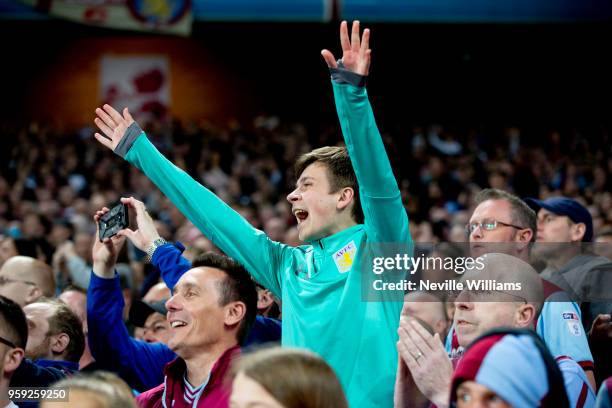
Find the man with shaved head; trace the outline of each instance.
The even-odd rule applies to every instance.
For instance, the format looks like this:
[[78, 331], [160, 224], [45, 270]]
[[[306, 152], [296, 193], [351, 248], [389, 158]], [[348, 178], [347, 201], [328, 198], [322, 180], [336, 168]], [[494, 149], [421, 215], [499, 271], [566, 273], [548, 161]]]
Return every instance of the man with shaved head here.
[[0, 295], [4, 296], [14, 301], [22, 307], [36, 301], [42, 297], [53, 297], [55, 293], [55, 283], [52, 268], [43, 262], [33, 258], [24, 256], [14, 256], [7, 260], [0, 269]]
[[158, 282], [149, 289], [142, 299], [147, 302], [157, 302], [162, 300], [167, 299], [171, 296], [170, 290], [164, 282]]
[[494, 281], [498, 284], [520, 284], [520, 290], [470, 290], [464, 289], [455, 300], [455, 314], [454, 319], [459, 345], [464, 347], [487, 330], [498, 327], [534, 328], [537, 317], [542, 307], [544, 295], [542, 282], [537, 273], [528, 263], [511, 255], [495, 253], [483, 257], [484, 267], [482, 271], [472, 270], [466, 274], [464, 281]]

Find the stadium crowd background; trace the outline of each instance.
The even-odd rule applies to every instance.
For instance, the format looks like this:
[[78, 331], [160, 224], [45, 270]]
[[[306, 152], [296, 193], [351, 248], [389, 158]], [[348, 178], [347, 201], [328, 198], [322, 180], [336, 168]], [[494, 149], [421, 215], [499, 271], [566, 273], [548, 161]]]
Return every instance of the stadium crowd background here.
[[[0, 78], [4, 91], [0, 112], [2, 134], [1, 175], [8, 186], [3, 190], [3, 223], [31, 211], [20, 209], [19, 191], [23, 190], [25, 201], [44, 201], [42, 213], [52, 218], [69, 217], [76, 204], [81, 215], [97, 192], [112, 193], [92, 206], [131, 192], [142, 198], [155, 211], [164, 206], [143, 176], [94, 143], [91, 118], [99, 99], [77, 111], [63, 110], [58, 106], [73, 106], [80, 93], [97, 89], [98, 83], [84, 84], [77, 71], [92, 69], [76, 57], [106, 41], [111, 53], [123, 42], [175, 57], [172, 49], [182, 47], [211, 93], [173, 103], [191, 106], [188, 116], [177, 107], [162, 119], [143, 124], [159, 148], [198, 180], [211, 179], [213, 190], [232, 203], [249, 208], [250, 220], [262, 228], [271, 216], [281, 216], [283, 229], [291, 227], [285, 197], [293, 184], [292, 161], [298, 154], [319, 146], [339, 144], [341, 138], [325, 70], [318, 53], [336, 34], [336, 24], [277, 24], [198, 23], [189, 39], [173, 39], [110, 31], [53, 20], [22, 22], [5, 19], [0, 31], [22, 40], [5, 44], [12, 58], [3, 65]], [[453, 225], [465, 225], [465, 212], [476, 189], [491, 186], [505, 189], [523, 197], [558, 195], [579, 198], [593, 213], [596, 235], [606, 231], [612, 222], [610, 190], [612, 166], [609, 117], [612, 61], [601, 50], [611, 29], [608, 23], [579, 22], [570, 24], [369, 24], [376, 53], [368, 91], [410, 217], [412, 234], [419, 241], [450, 240]], [[279, 34], [294, 41], [292, 48], [278, 42]], [[181, 227], [176, 220], [168, 222], [172, 232]], [[68, 183], [71, 174], [82, 176], [79, 182]], [[246, 38], [258, 47], [243, 47]], [[4, 200], [10, 189], [12, 200]], [[172, 73], [177, 81], [181, 73]]]
[[[486, 187], [502, 189], [523, 197], [565, 196], [575, 198], [588, 207], [593, 217], [595, 237], [610, 238], [612, 226], [612, 159], [610, 155], [610, 136], [606, 128], [538, 131], [513, 127], [444, 128], [440, 125], [414, 127], [409, 133], [385, 132], [387, 148], [411, 222], [411, 230], [416, 242], [463, 242], [474, 195]], [[50, 125], [33, 123], [7, 137], [8, 146], [3, 151], [0, 195], [2, 204], [0, 224], [6, 236], [39, 239], [47, 262], [66, 237], [59, 233], [64, 225], [71, 225], [77, 245], [82, 238], [81, 254], [88, 253], [94, 227], [91, 217], [95, 210], [118, 200], [120, 196], [133, 195], [140, 198], [165, 228], [167, 238], [193, 246], [201, 236], [144, 176], [113, 154], [92, 143], [89, 126], [76, 133], [61, 134]], [[276, 116], [258, 116], [250, 122], [216, 126], [208, 122], [193, 123], [153, 120], [146, 125], [147, 132], [165, 155], [237, 209], [254, 225], [263, 230], [273, 239], [297, 245], [295, 221], [286, 198], [295, 181], [291, 159], [317, 146], [338, 144], [338, 131], [332, 126], [318, 134], [310, 133], [304, 123], [286, 122]]]
[[[410, 221], [410, 229], [415, 242], [464, 242], [466, 225], [478, 191], [487, 187], [502, 189], [523, 197], [545, 198], [560, 195], [577, 199], [592, 213], [596, 240], [612, 240], [612, 146], [608, 116], [602, 113], [610, 102], [595, 103], [596, 94], [607, 89], [610, 81], [601, 75], [608, 63], [573, 44], [568, 55], [561, 56], [563, 40], [553, 46], [552, 60], [533, 68], [541, 74], [566, 58], [572, 62], [548, 78], [543, 89], [535, 89], [539, 79], [524, 72], [489, 91], [486, 83], [498, 76], [491, 71], [504, 59], [502, 51], [492, 50], [486, 63], [475, 70], [469, 69], [470, 52], [460, 52], [449, 69], [454, 72], [428, 90], [423, 83], [445, 74], [445, 68], [428, 69], [445, 62], [443, 58], [427, 62], [411, 73], [425, 73], [425, 79], [410, 77], [400, 88], [416, 87], [416, 93], [393, 93], [393, 81], [386, 76], [397, 79], [402, 67], [392, 66], [391, 46], [381, 40], [381, 58], [372, 69], [371, 99]], [[37, 257], [54, 267], [59, 291], [68, 284], [85, 287], [91, 268], [69, 271], [66, 266], [68, 258], [77, 256], [90, 266], [95, 227], [91, 216], [99, 209], [130, 195], [144, 201], [164, 239], [183, 242], [190, 260], [213, 246], [142, 173], [93, 140], [91, 122], [82, 123], [80, 127], [64, 126], [61, 118], [40, 117], [24, 121], [19, 106], [32, 102], [17, 96], [19, 87], [29, 82], [25, 75], [17, 75], [17, 65], [11, 65], [3, 81], [14, 75], [7, 94], [20, 102], [6, 105], [2, 115], [2, 148], [0, 152], [0, 263], [19, 252]], [[296, 223], [286, 196], [294, 187], [293, 163], [296, 157], [317, 147], [338, 144], [342, 139], [334, 116], [328, 83], [320, 80], [319, 89], [293, 104], [275, 83], [271, 95], [249, 96], [248, 109], [237, 109], [236, 118], [177, 119], [169, 115], [140, 123], [156, 146], [172, 161], [214, 192], [274, 240], [298, 246]], [[130, 265], [126, 284], [135, 298], [142, 297], [148, 272], [142, 262], [143, 253], [130, 248], [119, 261]], [[588, 40], [595, 30], [571, 26], [546, 32], [519, 57], [529, 57], [557, 31], [567, 41], [573, 28], [581, 32], [579, 39]], [[293, 73], [282, 73], [278, 82], [310, 74], [307, 85], [328, 76], [322, 65], [318, 72], [307, 72], [321, 64], [316, 52], [308, 56], [313, 62]], [[274, 77], [275, 63], [267, 62], [253, 73], [268, 82]], [[510, 77], [513, 69], [528, 63], [512, 59], [500, 69], [500, 77]], [[515, 27], [522, 42], [527, 42], [535, 28]], [[579, 73], [554, 89], [555, 78], [568, 76], [573, 68]], [[431, 41], [415, 46], [420, 51], [442, 40], [443, 35], [434, 35]], [[476, 57], [486, 55], [484, 40], [476, 41]], [[265, 94], [265, 85], [252, 84], [247, 91]], [[496, 91], [499, 103], [478, 99]], [[325, 34], [327, 42], [314, 43], [314, 50], [327, 45], [333, 36]], [[399, 59], [401, 66], [411, 59], [409, 51]], [[511, 44], [511, 28], [500, 36]], [[412, 54], [422, 58], [436, 54], [430, 51]], [[451, 83], [466, 78], [477, 81], [470, 84]], [[241, 59], [229, 57], [230, 51], [223, 51], [232, 65]], [[442, 99], [439, 114], [435, 113], [436, 98]], [[520, 86], [514, 95], [505, 94], [514, 85]], [[387, 26], [383, 38], [389, 39], [393, 30]], [[463, 29], [463, 39], [473, 36], [469, 29]], [[587, 46], [588, 51], [596, 49], [598, 41]], [[455, 71], [460, 66], [467, 72], [464, 76]], [[252, 109], [261, 101], [266, 109]], [[589, 66], [593, 66], [594, 75], [588, 78]], [[431, 33], [431, 28], [421, 28], [421, 33]], [[233, 39], [249, 31], [243, 28]], [[446, 93], [437, 94], [447, 84]], [[536, 110], [542, 104], [541, 118]], [[99, 33], [82, 29], [89, 35]], [[281, 61], [290, 53], [283, 51]], [[499, 28], [487, 27], [493, 33]]]
[[[425, 127], [416, 126], [407, 134], [384, 133], [388, 151], [411, 222], [412, 234], [417, 242], [465, 241], [464, 229], [474, 195], [485, 187], [504, 189], [523, 197], [546, 197], [558, 195], [575, 198], [588, 207], [593, 217], [595, 237], [609, 236], [612, 223], [610, 136], [607, 129], [562, 129], [539, 133], [515, 127], [445, 128], [439, 124]], [[2, 204], [0, 222], [5, 236], [40, 239], [48, 262], [65, 237], [57, 234], [61, 226], [71, 224], [77, 237], [84, 233], [91, 237], [94, 226], [90, 216], [96, 209], [117, 201], [120, 196], [133, 195], [142, 199], [153, 214], [163, 222], [168, 237], [192, 246], [198, 238], [184, 218], [141, 173], [92, 142], [89, 126], [76, 133], [61, 134], [50, 125], [33, 123], [6, 137], [9, 143], [3, 151], [0, 195]], [[303, 123], [285, 122], [276, 116], [259, 116], [244, 124], [235, 122], [223, 127], [204, 122], [190, 123], [152, 121], [146, 125], [147, 133], [167, 157], [235, 207], [254, 225], [266, 231], [273, 239], [296, 245], [295, 221], [286, 198], [295, 181], [291, 159], [320, 145], [333, 145], [339, 143], [337, 130], [332, 126], [320, 134], [311, 134]], [[85, 244], [82, 254], [87, 252], [90, 245]]]

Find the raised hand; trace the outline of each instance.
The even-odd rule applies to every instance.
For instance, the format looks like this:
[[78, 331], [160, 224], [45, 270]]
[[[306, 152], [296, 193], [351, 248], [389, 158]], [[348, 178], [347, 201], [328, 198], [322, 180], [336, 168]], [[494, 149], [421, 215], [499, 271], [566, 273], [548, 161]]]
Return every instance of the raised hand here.
[[94, 121], [98, 128], [102, 131], [103, 135], [96, 132], [94, 136], [101, 144], [113, 150], [115, 149], [123, 137], [127, 129], [134, 121], [127, 107], [123, 109], [123, 116], [111, 106], [106, 104], [101, 108], [97, 108], [95, 112], [97, 116]]
[[109, 278], [114, 276], [114, 269], [119, 252], [125, 241], [125, 237], [118, 235], [116, 235], [110, 238], [105, 238], [101, 243], [99, 239], [99, 227], [98, 225], [100, 218], [110, 210], [106, 207], [96, 212], [94, 216], [94, 221], [96, 224], [96, 236], [92, 250], [93, 270], [96, 275]]
[[146, 251], [146, 248], [150, 246], [154, 241], [160, 237], [153, 220], [146, 210], [144, 203], [132, 197], [128, 198], [121, 198], [121, 202], [126, 205], [135, 210], [136, 214], [137, 227], [138, 229], [134, 231], [127, 228], [118, 232], [118, 235], [127, 237], [136, 247], [142, 251]]
[[[371, 51], [369, 47], [370, 30], [366, 28], [363, 32], [361, 39], [360, 34], [359, 21], [354, 21], [352, 27], [351, 36], [349, 40], [347, 22], [343, 21], [340, 26], [340, 38], [342, 49], [342, 61], [344, 68], [360, 75], [368, 76], [371, 58]], [[325, 49], [320, 52], [329, 68], [337, 68], [338, 65], [334, 56], [329, 50]]]

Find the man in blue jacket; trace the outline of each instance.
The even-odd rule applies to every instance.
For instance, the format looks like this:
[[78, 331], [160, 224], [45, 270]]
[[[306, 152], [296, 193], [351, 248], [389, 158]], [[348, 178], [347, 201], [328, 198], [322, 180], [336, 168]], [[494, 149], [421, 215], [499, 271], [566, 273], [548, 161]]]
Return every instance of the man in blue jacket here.
[[144, 172], [177, 207], [190, 220], [222, 251], [244, 265], [258, 282], [273, 292], [282, 302], [283, 346], [305, 347], [321, 355], [335, 369], [352, 407], [391, 406], [397, 359], [396, 340], [402, 299], [389, 293], [369, 293], [369, 280], [373, 278], [371, 262], [377, 244], [393, 243], [407, 253], [411, 253], [412, 242], [409, 231], [407, 214], [368, 100], [365, 84], [370, 64], [369, 29], [360, 36], [359, 22], [354, 22], [350, 38], [344, 21], [339, 29], [343, 58], [337, 62], [331, 52], [324, 50], [322, 54], [331, 72], [333, 92], [346, 147], [322, 147], [300, 157], [296, 163], [297, 187], [287, 197], [297, 221], [300, 240], [308, 244], [297, 248], [272, 241], [207, 189], [162, 156], [125, 108], [121, 114], [107, 104], [96, 110], [96, 124], [104, 135], [96, 133], [95, 138]]
[[[144, 391], [163, 383], [163, 370], [165, 365], [176, 358], [176, 354], [164, 343], [150, 343], [130, 338], [122, 317], [124, 304], [118, 276], [111, 277], [103, 276], [93, 271], [88, 291], [88, 320], [89, 330], [88, 337], [93, 356], [107, 369], [119, 373], [133, 389]], [[184, 247], [178, 243], [174, 245], [162, 241], [156, 229], [154, 222], [148, 214], [143, 203], [132, 198], [122, 198], [122, 202], [135, 209], [138, 231], [124, 230], [119, 234], [127, 237], [139, 248], [143, 250], [152, 244], [156, 244], [155, 250], [151, 252], [150, 262], [160, 270], [162, 278], [169, 288], [174, 288], [181, 276], [191, 268], [191, 263], [181, 254]], [[280, 321], [258, 316], [245, 342], [245, 346], [273, 341], [280, 341], [281, 332]], [[93, 250], [101, 245], [97, 242]]]

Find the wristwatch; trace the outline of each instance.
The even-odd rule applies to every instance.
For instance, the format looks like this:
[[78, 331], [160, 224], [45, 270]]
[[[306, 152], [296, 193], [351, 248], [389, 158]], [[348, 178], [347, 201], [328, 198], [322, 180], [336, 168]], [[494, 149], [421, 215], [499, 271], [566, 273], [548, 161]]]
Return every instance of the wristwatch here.
[[166, 239], [160, 238], [156, 238], [145, 250], [146, 254], [143, 260], [146, 263], [151, 263], [152, 261], [152, 257], [155, 251], [158, 247], [163, 245], [167, 243]]

